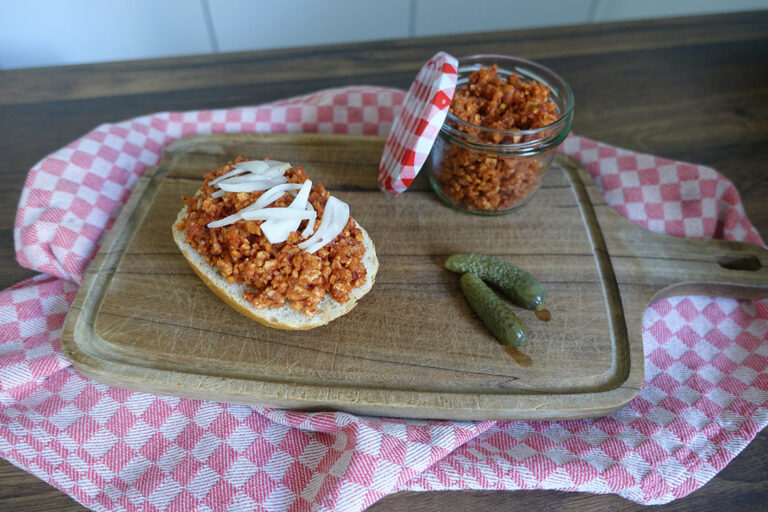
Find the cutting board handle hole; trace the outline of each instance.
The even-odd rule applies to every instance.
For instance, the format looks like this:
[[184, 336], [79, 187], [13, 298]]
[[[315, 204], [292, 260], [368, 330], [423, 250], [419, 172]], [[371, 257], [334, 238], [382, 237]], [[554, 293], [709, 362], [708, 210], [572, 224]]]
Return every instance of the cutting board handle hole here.
[[760, 270], [762, 266], [760, 261], [756, 256], [749, 254], [722, 254], [715, 257], [716, 261], [720, 267], [732, 270], [738, 270], [755, 271]]

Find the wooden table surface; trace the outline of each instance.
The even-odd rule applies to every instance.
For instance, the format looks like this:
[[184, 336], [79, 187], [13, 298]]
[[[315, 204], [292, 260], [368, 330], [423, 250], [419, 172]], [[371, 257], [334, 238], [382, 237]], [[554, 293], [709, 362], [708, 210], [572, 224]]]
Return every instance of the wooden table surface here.
[[[768, 236], [768, 11], [750, 13], [428, 38], [65, 67], [0, 71], [0, 173], [4, 186], [0, 191], [0, 289], [36, 274], [18, 266], [14, 258], [12, 229], [16, 206], [27, 170], [38, 160], [102, 123], [117, 121], [156, 111], [216, 108], [259, 103], [336, 86], [367, 84], [407, 88], [420, 66], [439, 49], [458, 56], [480, 53], [517, 55], [537, 60], [559, 72], [572, 87], [576, 98], [574, 133], [630, 149], [712, 166], [733, 181], [741, 193], [747, 213], [764, 238]], [[385, 498], [368, 509], [375, 512], [394, 511], [551, 509], [634, 510], [644, 508], [618, 497], [547, 491], [506, 492], [496, 491], [463, 491], [459, 492], [400, 493]], [[759, 510], [768, 500], [768, 435], [764, 430], [735, 460], [704, 487], [685, 498], [653, 510]], [[71, 498], [0, 459], [0, 510], [83, 511]]]

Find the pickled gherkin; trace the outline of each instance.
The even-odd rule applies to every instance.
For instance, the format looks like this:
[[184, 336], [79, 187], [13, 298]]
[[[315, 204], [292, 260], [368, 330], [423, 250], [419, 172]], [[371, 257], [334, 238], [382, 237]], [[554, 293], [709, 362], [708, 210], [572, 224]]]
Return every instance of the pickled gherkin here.
[[472, 272], [467, 272], [460, 278], [460, 286], [469, 304], [497, 339], [506, 345], [518, 347], [524, 344], [527, 340], [527, 331], [523, 323], [506, 305], [482, 279]]
[[527, 272], [507, 262], [492, 256], [472, 253], [460, 253], [450, 256], [445, 263], [445, 268], [453, 272], [464, 274], [468, 272], [474, 273], [481, 279], [497, 288], [516, 305], [527, 309], [540, 311], [546, 307], [546, 291], [538, 280]]

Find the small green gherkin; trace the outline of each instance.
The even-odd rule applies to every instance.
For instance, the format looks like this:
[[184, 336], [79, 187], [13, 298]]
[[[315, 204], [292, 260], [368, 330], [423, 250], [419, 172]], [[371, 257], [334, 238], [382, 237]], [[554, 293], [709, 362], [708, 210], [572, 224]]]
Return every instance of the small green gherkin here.
[[523, 323], [506, 305], [482, 279], [472, 272], [467, 272], [460, 278], [460, 286], [469, 304], [497, 339], [506, 345], [518, 347], [524, 344], [527, 340], [527, 331]]
[[538, 280], [527, 272], [507, 262], [492, 256], [470, 253], [461, 253], [450, 256], [445, 263], [445, 269], [461, 274], [471, 272], [484, 281], [496, 287], [515, 304], [526, 309], [540, 311], [546, 307], [546, 291]]

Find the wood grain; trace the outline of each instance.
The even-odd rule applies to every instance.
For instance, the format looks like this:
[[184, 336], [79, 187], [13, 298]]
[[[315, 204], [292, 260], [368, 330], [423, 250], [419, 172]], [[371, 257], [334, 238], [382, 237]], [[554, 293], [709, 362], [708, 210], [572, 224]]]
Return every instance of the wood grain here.
[[[407, 87], [420, 65], [439, 49], [461, 55], [476, 53], [503, 53], [533, 58], [559, 71], [573, 88], [577, 103], [574, 121], [575, 133], [626, 148], [711, 166], [737, 184], [749, 217], [764, 238], [768, 233], [768, 177], [763, 170], [768, 156], [768, 96], [762, 93], [768, 80], [768, 12], [749, 13], [454, 36], [288, 50], [0, 72], [0, 172], [5, 184], [0, 193], [0, 287], [7, 287], [35, 273], [16, 265], [12, 244], [12, 229], [16, 205], [27, 170], [38, 160], [98, 125], [161, 110], [184, 110], [253, 104], [328, 87], [359, 83]], [[544, 491], [528, 492], [463, 491], [447, 493], [402, 493], [382, 499], [371, 510], [510, 510], [520, 508], [578, 510], [650, 510], [614, 496]], [[763, 431], [730, 465], [694, 494], [652, 511], [762, 509], [768, 497], [768, 432]], [[33, 476], [0, 459], [0, 509], [77, 511], [86, 509]], [[271, 69], [308, 70], [290, 80]], [[311, 70], [302, 66], [307, 60], [317, 64]], [[388, 57], [390, 51], [397, 51], [397, 59]], [[375, 60], [375, 66], [358, 67]]]
[[[447, 419], [563, 419], [600, 416], [619, 409], [638, 393], [643, 383], [642, 315], [654, 294], [689, 293], [712, 294], [715, 285], [742, 297], [768, 297], [768, 251], [749, 244], [686, 240], [650, 233], [621, 217], [606, 204], [577, 160], [559, 154], [534, 198], [513, 214], [501, 217], [470, 216], [447, 208], [427, 187], [426, 170], [408, 192], [394, 199], [380, 192], [375, 181], [384, 137], [297, 134], [217, 134], [188, 137], [169, 146], [159, 165], [145, 175], [92, 264], [65, 323], [62, 339], [64, 353], [80, 371], [99, 381], [142, 391], [245, 404], [308, 410], [335, 409], [362, 414]], [[182, 195], [192, 196], [201, 185], [203, 174], [238, 157], [276, 159], [302, 165], [314, 182], [323, 184], [345, 202], [375, 242], [381, 267], [373, 290], [347, 315], [326, 326], [303, 332], [280, 330], [261, 326], [235, 312], [208, 290], [188, 266], [170, 237]], [[445, 257], [458, 251], [491, 254], [513, 262], [539, 278], [547, 290], [552, 320], [543, 324], [529, 311], [518, 311], [529, 330], [530, 342], [520, 349], [527, 364], [509, 357], [462, 299], [455, 275], [441, 268]], [[735, 265], [743, 253], [755, 259], [756, 271], [721, 268], [714, 256], [727, 252]]]

